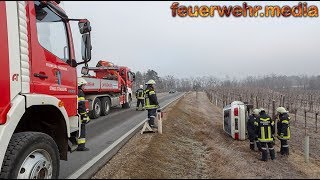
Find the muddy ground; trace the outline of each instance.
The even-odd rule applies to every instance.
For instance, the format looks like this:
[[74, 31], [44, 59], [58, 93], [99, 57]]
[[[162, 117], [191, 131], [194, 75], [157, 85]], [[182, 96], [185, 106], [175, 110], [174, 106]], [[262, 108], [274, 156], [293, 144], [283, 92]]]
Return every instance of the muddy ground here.
[[[301, 145], [304, 138], [299, 136], [302, 132], [293, 126], [292, 131], [297, 131], [297, 133], [292, 132], [292, 136], [291, 153], [289, 157], [282, 157], [277, 152], [276, 160], [265, 162], [259, 161], [260, 153], [251, 151], [250, 152], [248, 140], [244, 141], [236, 141], [229, 137], [222, 129], [222, 109], [215, 106], [208, 99], [205, 93], [190, 92], [183, 98], [165, 110], [165, 116], [163, 120], [163, 134], [136, 134], [92, 179], [111, 178], [141, 178], [145, 179], [174, 178], [263, 178], [320, 178], [320, 166], [318, 159], [320, 152], [312, 151], [315, 155], [311, 155], [309, 164], [304, 163], [303, 148]], [[276, 151], [279, 151], [279, 141], [276, 141]]]

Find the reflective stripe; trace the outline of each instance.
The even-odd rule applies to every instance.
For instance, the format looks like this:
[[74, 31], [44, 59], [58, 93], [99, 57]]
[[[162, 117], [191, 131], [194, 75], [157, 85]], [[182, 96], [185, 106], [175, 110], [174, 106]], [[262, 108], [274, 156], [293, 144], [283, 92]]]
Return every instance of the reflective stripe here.
[[262, 147], [261, 149], [263, 150], [267, 150], [267, 148]]
[[254, 122], [254, 125], [257, 126], [258, 126], [258, 122]]
[[155, 91], [149, 91], [149, 95], [151, 95], [155, 94]]
[[274, 121], [272, 121], [271, 123], [272, 127], [274, 125]]
[[272, 127], [268, 126], [268, 139], [271, 139], [271, 128]]
[[89, 117], [85, 117], [81, 120], [87, 121], [91, 119]]
[[287, 124], [289, 124], [289, 121], [287, 120], [283, 120], [282, 123]]
[[86, 99], [83, 97], [78, 97], [78, 101], [84, 101]]
[[85, 138], [81, 138], [77, 140], [78, 144], [84, 144], [86, 142]]
[[260, 120], [265, 121], [267, 121], [271, 119], [269, 118], [260, 118]]
[[250, 144], [254, 144], [254, 142], [250, 142]]
[[261, 127], [261, 139], [265, 139], [265, 134], [264, 127]]
[[148, 105], [150, 106], [145, 106], [145, 109], [154, 109], [158, 107], [157, 105]]
[[270, 148], [268, 149], [270, 150], [274, 150], [274, 147]]
[[291, 132], [290, 134], [290, 129], [288, 126], [287, 131], [287, 135], [286, 136], [282, 136], [282, 137], [278, 135], [278, 138], [282, 140], [289, 140], [290, 138]]
[[284, 145], [281, 147], [289, 147], [289, 145]]
[[262, 139], [258, 138], [259, 140], [259, 142], [272, 142], [274, 140], [272, 139]]

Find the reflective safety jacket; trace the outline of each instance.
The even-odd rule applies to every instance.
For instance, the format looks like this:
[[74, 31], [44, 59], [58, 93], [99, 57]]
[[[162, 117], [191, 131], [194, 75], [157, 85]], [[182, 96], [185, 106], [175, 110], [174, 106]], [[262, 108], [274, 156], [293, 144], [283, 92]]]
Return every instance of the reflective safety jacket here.
[[153, 90], [146, 89], [145, 92], [145, 109], [155, 109], [159, 107], [158, 105], [159, 105], [155, 91]]
[[145, 97], [145, 93], [143, 89], [137, 89], [136, 94], [136, 98], [139, 99], [144, 99]]
[[286, 113], [282, 114], [281, 114], [278, 116], [279, 120], [277, 123], [277, 130], [278, 138], [284, 140], [289, 140], [290, 138], [290, 127], [289, 123], [290, 119], [289, 115]]
[[87, 113], [85, 103], [85, 95], [82, 89], [79, 86], [78, 91], [78, 112], [80, 115], [81, 119], [81, 123], [86, 123], [90, 121], [90, 119]]
[[256, 127], [257, 127], [256, 132], [258, 136], [258, 140], [261, 142], [271, 142], [274, 140], [273, 137], [273, 136], [275, 132], [274, 126], [274, 122], [269, 115], [268, 115], [264, 113], [262, 114], [260, 114], [259, 118], [258, 116], [258, 121], [254, 123]]
[[251, 114], [248, 119], [247, 125], [247, 129], [249, 137], [256, 137], [256, 127], [254, 123], [257, 122], [257, 117], [256, 117], [252, 114]]
[[78, 113], [81, 114], [86, 112], [85, 101], [85, 95], [82, 89], [80, 88], [78, 88]]

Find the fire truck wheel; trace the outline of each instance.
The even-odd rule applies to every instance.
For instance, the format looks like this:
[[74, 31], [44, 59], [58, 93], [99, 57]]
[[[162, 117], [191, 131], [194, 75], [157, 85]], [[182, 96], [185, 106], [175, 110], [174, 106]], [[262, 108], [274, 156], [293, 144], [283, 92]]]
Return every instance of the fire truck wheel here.
[[93, 110], [89, 113], [89, 115], [91, 119], [95, 119], [100, 117], [102, 108], [100, 99], [99, 98], [95, 98], [93, 106]]
[[9, 143], [4, 159], [0, 175], [0, 179], [57, 179], [59, 175], [59, 166], [60, 158], [58, 148], [54, 140], [48, 135], [43, 133], [37, 132], [21, 132], [13, 135]]
[[111, 103], [109, 98], [108, 97], [104, 97], [102, 100], [102, 104], [101, 108], [102, 106], [102, 110], [101, 114], [104, 116], [108, 115], [110, 111]]

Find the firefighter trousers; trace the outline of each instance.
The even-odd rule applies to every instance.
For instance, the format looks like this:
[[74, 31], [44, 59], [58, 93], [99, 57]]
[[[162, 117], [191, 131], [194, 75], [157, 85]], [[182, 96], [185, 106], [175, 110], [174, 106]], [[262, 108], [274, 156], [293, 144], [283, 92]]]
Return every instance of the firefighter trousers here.
[[81, 127], [80, 136], [77, 142], [78, 144], [78, 146], [80, 149], [85, 148], [86, 138], [86, 125], [89, 121], [90, 120], [88, 115], [86, 114], [88, 113], [81, 113]]
[[142, 105], [142, 108], [144, 108], [144, 99], [137, 99], [137, 104], [136, 109], [138, 109], [140, 104]]
[[273, 146], [273, 142], [260, 142], [261, 144], [262, 156], [261, 160], [263, 161], [267, 161], [268, 159], [268, 148], [269, 150], [270, 156], [273, 161], [275, 158], [275, 151]]
[[281, 155], [289, 155], [289, 146], [287, 140], [280, 139], [281, 145], [280, 151]]
[[251, 136], [251, 134], [248, 138], [250, 142], [250, 149], [253, 150], [255, 149], [255, 143], [256, 145], [256, 146], [260, 152], [261, 150], [261, 146], [260, 142], [259, 142], [257, 137], [255, 136]]
[[84, 148], [85, 146], [86, 140], [85, 135], [86, 137], [86, 123], [81, 123], [81, 127], [80, 136], [78, 140], [78, 147], [80, 148]]
[[154, 121], [156, 117], [157, 109], [148, 109], [148, 121], [149, 125], [151, 128], [154, 127]]

